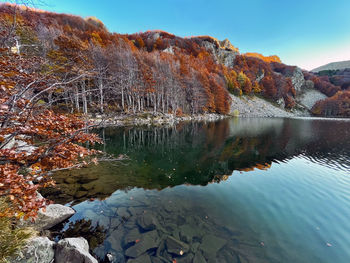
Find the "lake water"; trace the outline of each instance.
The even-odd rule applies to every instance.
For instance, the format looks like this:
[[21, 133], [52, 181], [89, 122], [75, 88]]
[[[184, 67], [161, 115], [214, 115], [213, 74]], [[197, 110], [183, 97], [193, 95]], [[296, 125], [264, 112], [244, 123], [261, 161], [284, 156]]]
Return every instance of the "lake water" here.
[[78, 212], [65, 223], [55, 228], [57, 238], [83, 236], [88, 239], [92, 252], [102, 261], [108, 262], [108, 256], [116, 262], [322, 262], [350, 263], [350, 120], [237, 118], [208, 123], [184, 123], [171, 127], [138, 127], [108, 128], [99, 131], [106, 142], [101, 148], [114, 155], [125, 154], [129, 160], [114, 162], [103, 162], [98, 165], [79, 170], [60, 173], [55, 176], [59, 189], [46, 189], [43, 194], [58, 202], [72, 206]]

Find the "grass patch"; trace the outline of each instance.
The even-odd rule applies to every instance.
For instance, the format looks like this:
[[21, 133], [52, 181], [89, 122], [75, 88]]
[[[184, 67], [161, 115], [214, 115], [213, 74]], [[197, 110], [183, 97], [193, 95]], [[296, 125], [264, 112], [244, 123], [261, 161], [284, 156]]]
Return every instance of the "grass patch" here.
[[[16, 219], [7, 217], [1, 214], [0, 215], [0, 263], [8, 263], [10, 258], [16, 256], [26, 244], [27, 240], [31, 237], [35, 235], [35, 231], [29, 228], [22, 228], [18, 227]], [[7, 202], [5, 198], [0, 198], [0, 212], [6, 211], [9, 207], [9, 202]]]

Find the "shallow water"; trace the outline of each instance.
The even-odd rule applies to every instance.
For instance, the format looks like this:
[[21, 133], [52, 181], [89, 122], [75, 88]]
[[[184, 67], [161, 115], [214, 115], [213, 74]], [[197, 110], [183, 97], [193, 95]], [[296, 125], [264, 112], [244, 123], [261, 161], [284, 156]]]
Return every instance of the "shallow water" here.
[[[213, 123], [189, 123], [170, 128], [159, 127], [109, 128], [100, 131], [106, 143], [102, 148], [111, 154], [126, 154], [130, 159], [122, 162], [104, 163], [76, 171], [61, 173], [55, 176], [60, 190], [47, 189], [45, 195], [61, 203], [70, 205], [78, 212], [58, 229], [58, 238], [82, 235], [88, 239], [93, 252], [102, 261], [107, 259], [107, 253], [111, 254], [116, 262], [125, 262], [133, 258], [141, 262], [173, 262], [224, 262], [350, 262], [350, 122], [341, 120], [279, 119], [250, 118], [225, 120]], [[175, 246], [172, 237], [177, 240]]]

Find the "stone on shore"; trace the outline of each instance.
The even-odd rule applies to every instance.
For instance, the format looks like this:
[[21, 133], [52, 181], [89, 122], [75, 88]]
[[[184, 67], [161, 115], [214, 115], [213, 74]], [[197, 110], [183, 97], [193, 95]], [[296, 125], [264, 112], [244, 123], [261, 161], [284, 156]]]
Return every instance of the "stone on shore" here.
[[93, 256], [89, 254], [89, 246], [87, 240], [81, 237], [77, 238], [67, 238], [59, 241], [56, 248], [55, 255], [55, 263], [70, 263], [68, 262], [75, 263], [98, 263], [98, 262]]
[[36, 237], [30, 240], [29, 240], [27, 244], [22, 251], [20, 256], [16, 257], [12, 262], [25, 263], [34, 263], [38, 262], [43, 263], [49, 263], [53, 262], [55, 253], [54, 248], [54, 246], [55, 242], [50, 240], [46, 237]]
[[75, 212], [72, 208], [58, 204], [51, 204], [47, 206], [46, 205], [46, 209], [40, 209], [37, 217], [34, 224], [33, 225], [31, 224], [35, 229], [39, 231], [48, 229], [60, 223], [75, 214]]

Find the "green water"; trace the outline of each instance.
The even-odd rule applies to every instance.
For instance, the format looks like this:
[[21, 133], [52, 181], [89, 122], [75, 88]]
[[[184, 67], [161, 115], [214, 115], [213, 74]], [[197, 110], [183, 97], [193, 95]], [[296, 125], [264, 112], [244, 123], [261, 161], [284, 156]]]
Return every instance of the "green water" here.
[[[227, 119], [213, 123], [185, 123], [172, 127], [146, 127], [108, 128], [99, 131], [106, 143], [100, 147], [111, 154], [128, 156], [129, 160], [118, 162], [103, 162], [99, 165], [55, 175], [59, 189], [49, 189], [43, 194], [50, 198], [73, 207], [78, 212], [65, 223], [55, 229], [58, 238], [84, 235], [88, 240], [92, 251], [100, 260], [107, 262], [107, 253], [113, 256], [115, 262], [148, 262], [215, 262], [350, 262], [350, 121], [313, 119], [250, 119]], [[175, 254], [168, 239], [174, 238], [181, 243], [183, 255]], [[146, 229], [143, 220], [155, 222], [151, 228]], [[136, 245], [141, 253], [135, 252]]]

